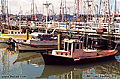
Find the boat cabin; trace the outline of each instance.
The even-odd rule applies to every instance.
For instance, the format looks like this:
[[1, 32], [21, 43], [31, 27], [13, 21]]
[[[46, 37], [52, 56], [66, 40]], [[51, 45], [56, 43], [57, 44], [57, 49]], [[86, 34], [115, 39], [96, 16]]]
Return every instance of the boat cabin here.
[[22, 34], [22, 31], [20, 30], [8, 30], [8, 34]]
[[75, 58], [86, 57], [93, 56], [97, 56], [97, 51], [96, 50], [92, 50], [88, 49], [87, 51], [87, 49], [83, 49], [83, 46], [84, 42], [82, 41], [77, 40], [73, 39], [67, 40], [69, 39], [65, 39], [64, 42], [64, 50], [54, 50], [52, 51], [52, 55], [66, 57]]
[[65, 39], [64, 42], [64, 50], [54, 50], [52, 51], [52, 55], [61, 56], [66, 57], [70, 57], [74, 58], [83, 54], [83, 42], [78, 40], [70, 39], [72, 40]]
[[31, 33], [31, 39], [35, 39], [44, 40], [52, 40], [53, 38], [52, 39], [52, 34], [40, 33], [34, 32], [36, 33]]

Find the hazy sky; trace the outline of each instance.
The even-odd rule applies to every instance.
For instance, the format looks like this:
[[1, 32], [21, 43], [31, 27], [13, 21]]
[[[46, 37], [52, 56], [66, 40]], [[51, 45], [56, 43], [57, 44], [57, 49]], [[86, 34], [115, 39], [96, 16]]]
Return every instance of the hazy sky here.
[[[20, 6], [23, 12], [24, 15], [26, 13], [26, 14], [30, 13], [31, 9], [31, 6], [32, 0], [8, 0], [9, 2], [9, 12], [16, 14], [18, 14], [19, 10], [20, 12]], [[57, 13], [59, 13], [59, 9], [61, 0], [47, 0], [48, 2], [53, 4], [54, 5], [55, 13], [59, 14]], [[44, 2], [45, 4], [46, 0], [34, 0], [36, 5], [37, 5], [37, 11], [38, 9], [39, 13], [43, 13], [43, 8], [42, 7]], [[67, 4], [67, 7], [70, 7], [70, 13], [73, 14], [74, 8], [74, 0], [66, 0]], [[119, 9], [120, 0], [117, 0], [117, 5], [119, 10], [120, 8]], [[111, 5], [115, 6], [114, 5], [114, 0], [110, 0]], [[94, 0], [95, 3], [93, 4], [98, 4], [99, 2], [99, 0]], [[49, 7], [52, 8], [52, 6]], [[106, 0], [102, 0], [104, 1]], [[27, 13], [25, 12], [29, 12]], [[45, 12], [44, 13], [45, 15]]]

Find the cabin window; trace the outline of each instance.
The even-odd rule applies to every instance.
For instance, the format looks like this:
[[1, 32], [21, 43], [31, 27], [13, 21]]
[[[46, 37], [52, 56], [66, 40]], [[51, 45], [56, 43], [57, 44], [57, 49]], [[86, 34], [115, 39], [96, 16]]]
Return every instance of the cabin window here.
[[20, 34], [20, 32], [17, 33]]
[[73, 53], [75, 48], [75, 43], [73, 43]]
[[69, 50], [71, 50], [71, 43], [69, 43]]
[[13, 31], [11, 31], [11, 34], [13, 34]]
[[76, 47], [76, 49], [79, 49], [79, 44], [77, 44]]
[[17, 34], [17, 32], [14, 33]]
[[71, 56], [71, 43], [69, 43], [69, 50]]
[[65, 42], [65, 51], [67, 51], [67, 42]]
[[63, 55], [63, 53], [60, 54]]
[[81, 50], [82, 48], [82, 42], [81, 44]]
[[65, 55], [67, 56], [69, 54], [66, 53]]
[[58, 56], [58, 53], [57, 54]]

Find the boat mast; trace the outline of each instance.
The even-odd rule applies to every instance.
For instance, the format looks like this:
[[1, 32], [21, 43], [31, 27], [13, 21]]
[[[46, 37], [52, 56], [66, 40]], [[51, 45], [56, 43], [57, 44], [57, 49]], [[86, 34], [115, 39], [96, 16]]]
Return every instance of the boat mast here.
[[79, 0], [77, 0], [77, 20], [79, 17]]
[[8, 29], [10, 29], [9, 24], [9, 18], [8, 7], [8, 0], [7, 1], [7, 17]]
[[109, 20], [108, 25], [108, 33], [109, 35], [110, 25], [110, 7], [109, 0], [108, 1], [108, 8], [109, 18], [108, 22]]
[[67, 21], [67, 9], [66, 4], [66, 0], [65, 1], [65, 6], [66, 18], [66, 23]]
[[[116, 20], [116, 13], [117, 5], [116, 0], [115, 0], [115, 4], [114, 15], [113, 21], [115, 22]], [[115, 24], [114, 27], [115, 29]]]
[[4, 25], [6, 21], [5, 19], [6, 17], [6, 0], [1, 0], [1, 4], [2, 8], [1, 6], [2, 10], [2, 22], [3, 20], [2, 25], [2, 29], [4, 29]]
[[32, 0], [31, 9], [31, 14], [32, 12], [31, 18], [32, 16], [32, 21], [34, 21], [34, 0]]
[[114, 17], [116, 17], [116, 13], [117, 5], [117, 1], [115, 0], [115, 13]]
[[101, 6], [102, 0], [100, 0], [100, 5], [99, 12], [99, 16], [101, 13]]
[[[64, 19], [64, 2], [62, 4], [62, 22], [66, 21]], [[63, 0], [63, 1], [64, 1], [64, 0]]]
[[87, 0], [87, 19], [86, 17], [87, 23], [85, 23], [85, 35], [87, 35], [86, 40], [86, 48], [88, 51], [88, 34], [86, 34], [86, 26], [88, 22], [89, 18], [88, 14], [89, 16], [89, 6], [90, 8], [89, 3], [91, 1]]
[[74, 2], [74, 14], [73, 12], [74, 16], [73, 18], [75, 21], [76, 17], [76, 0]]
[[[81, 18], [80, 20], [83, 21], [82, 12], [82, 7], [81, 8], [81, 12], [80, 10], [81, 14], [79, 15], [81, 15], [80, 19]], [[82, 6], [82, 0], [80, 0], [80, 5]]]
[[44, 20], [44, 14], [43, 16], [44, 12], [44, 6], [42, 4], [42, 10], [43, 8], [42, 12], [43, 10], [42, 15], [42, 20], [44, 23], [43, 18]]
[[35, 3], [36, 11], [36, 12], [35, 16], [36, 14], [35, 19], [36, 21], [37, 19], [38, 10], [36, 9], [38, 9], [36, 4]]
[[21, 23], [22, 13], [21, 8], [20, 6], [19, 18], [19, 30], [21, 30]]
[[62, 0], [61, 0], [60, 9], [59, 21], [61, 22], [62, 18], [61, 12], [62, 6]]
[[[108, 34], [109, 36], [107, 37], [109, 38], [108, 49], [111, 49], [111, 35], [109, 35], [110, 33], [109, 33], [111, 31], [110, 27], [111, 20], [110, 17], [111, 19], [110, 14], [110, 5], [109, 0], [108, 1], [108, 10], [109, 14], [109, 18], [108, 22], [109, 20], [108, 25]], [[110, 30], [110, 31], [109, 31], [109, 30]]]
[[46, 33], [47, 33], [48, 21], [47, 22], [48, 18], [48, 8], [50, 4], [51, 6], [51, 3], [47, 3], [49, 2], [47, 0], [45, 4], [42, 5], [45, 5], [47, 13], [46, 11]]
[[[116, 21], [116, 11], [117, 5], [116, 0], [115, 1], [115, 7], [114, 12], [113, 23]], [[115, 31], [115, 23], [114, 25], [114, 33]]]

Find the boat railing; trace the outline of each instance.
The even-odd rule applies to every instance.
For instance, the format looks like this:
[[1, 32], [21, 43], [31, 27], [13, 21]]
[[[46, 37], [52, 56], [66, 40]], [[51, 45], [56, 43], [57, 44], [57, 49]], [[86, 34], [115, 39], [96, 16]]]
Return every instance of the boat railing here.
[[71, 57], [70, 52], [59, 50], [54, 50], [53, 52], [52, 50], [52, 55], [60, 56], [67, 57]]

